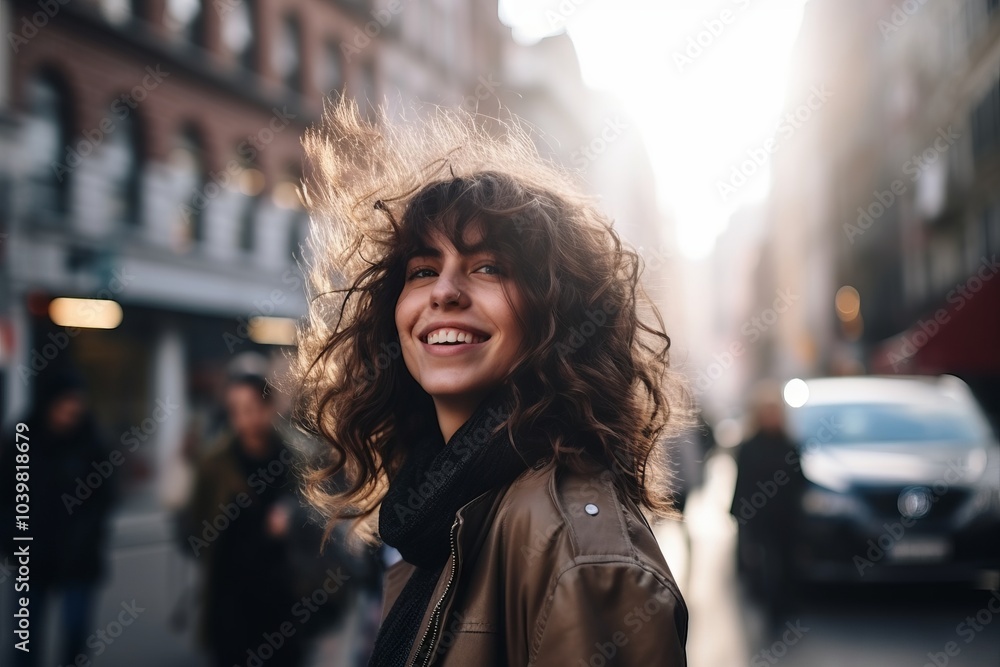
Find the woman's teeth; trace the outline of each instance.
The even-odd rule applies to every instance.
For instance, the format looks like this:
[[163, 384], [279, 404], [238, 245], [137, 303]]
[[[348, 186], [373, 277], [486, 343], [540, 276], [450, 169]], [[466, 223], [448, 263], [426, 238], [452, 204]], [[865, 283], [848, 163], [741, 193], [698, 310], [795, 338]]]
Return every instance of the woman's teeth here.
[[476, 335], [470, 332], [452, 329], [441, 329], [430, 333], [427, 337], [427, 344], [468, 343], [474, 344], [483, 342], [485, 338]]

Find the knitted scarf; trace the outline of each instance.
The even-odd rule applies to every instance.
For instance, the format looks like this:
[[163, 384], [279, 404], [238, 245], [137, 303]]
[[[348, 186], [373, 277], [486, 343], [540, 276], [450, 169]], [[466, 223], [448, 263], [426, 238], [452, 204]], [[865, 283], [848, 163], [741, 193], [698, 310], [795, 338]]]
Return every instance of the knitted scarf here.
[[382, 540], [399, 551], [404, 560], [416, 566], [379, 630], [368, 667], [404, 667], [436, 585], [450, 554], [450, 531], [458, 509], [484, 492], [508, 484], [539, 458], [540, 454], [515, 451], [509, 444], [505, 429], [493, 437], [490, 432], [508, 417], [509, 412], [499, 391], [494, 391], [478, 407], [470, 418], [455, 432], [446, 445], [438, 429], [418, 440], [390, 485], [381, 506], [379, 518], [379, 532]]

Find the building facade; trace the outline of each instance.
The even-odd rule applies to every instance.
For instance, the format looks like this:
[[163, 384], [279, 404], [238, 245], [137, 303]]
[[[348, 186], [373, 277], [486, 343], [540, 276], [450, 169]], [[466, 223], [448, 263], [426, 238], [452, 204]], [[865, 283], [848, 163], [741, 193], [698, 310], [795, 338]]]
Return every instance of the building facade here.
[[1000, 13], [994, 0], [955, 0], [937, 3], [810, 0], [794, 56], [796, 65], [788, 96], [791, 114], [816, 87], [826, 87], [829, 100], [799, 128], [788, 148], [775, 157], [773, 186], [768, 203], [767, 240], [757, 282], [761, 305], [778, 287], [797, 288], [806, 295], [807, 309], [782, 320], [767, 337], [768, 352], [755, 374], [785, 377], [847, 372], [956, 374], [970, 382], [990, 411], [1000, 411], [1000, 354], [994, 344], [1000, 334], [1000, 280], [992, 280], [999, 270], [994, 257], [1000, 254], [1000, 143]]
[[[292, 341], [287, 322], [306, 313], [301, 262], [309, 223], [297, 193], [303, 167], [300, 137], [322, 115], [324, 98], [341, 92], [355, 99], [364, 111], [381, 102], [400, 108], [413, 101], [496, 109], [495, 95], [482, 84], [500, 69], [501, 44], [507, 31], [498, 21], [496, 3], [444, 0], [2, 0], [5, 48], [0, 55], [0, 370], [5, 423], [29, 409], [34, 388], [45, 373], [65, 365], [81, 370], [90, 388], [88, 396], [113, 447], [123, 452], [124, 464], [115, 470], [125, 491], [112, 531], [112, 577], [105, 597], [110, 606], [141, 593], [149, 604], [144, 627], [122, 638], [123, 645], [162, 647], [161, 664], [175, 664], [186, 657], [184, 645], [169, 640], [170, 614], [191, 576], [190, 564], [175, 548], [170, 513], [185, 499], [191, 478], [185, 463], [220, 424], [219, 389], [227, 368], [244, 363], [243, 353], [254, 351], [278, 366]], [[94, 302], [79, 302], [70, 327], [60, 324], [52, 308], [57, 299], [98, 299], [118, 305], [120, 322], [107, 323]]]

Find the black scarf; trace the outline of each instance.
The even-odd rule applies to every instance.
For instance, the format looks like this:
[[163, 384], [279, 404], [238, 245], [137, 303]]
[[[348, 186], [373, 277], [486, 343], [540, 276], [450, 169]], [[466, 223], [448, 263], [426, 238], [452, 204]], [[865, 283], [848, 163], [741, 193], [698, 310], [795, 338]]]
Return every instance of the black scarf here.
[[393, 480], [382, 503], [379, 518], [379, 534], [385, 543], [398, 549], [404, 560], [417, 566], [380, 627], [368, 667], [404, 667], [434, 589], [450, 554], [450, 531], [458, 509], [484, 492], [510, 483], [541, 456], [538, 446], [530, 448], [534, 455], [519, 445], [520, 453], [510, 446], [505, 428], [494, 437], [490, 433], [510, 415], [503, 393], [495, 391], [477, 407], [473, 414], [454, 434], [446, 445], [438, 429], [418, 440]]

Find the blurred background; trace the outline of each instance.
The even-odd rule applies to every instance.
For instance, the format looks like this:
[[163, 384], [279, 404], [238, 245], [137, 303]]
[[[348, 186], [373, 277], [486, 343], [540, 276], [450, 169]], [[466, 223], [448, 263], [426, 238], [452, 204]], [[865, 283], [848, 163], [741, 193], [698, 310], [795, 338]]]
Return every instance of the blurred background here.
[[[319, 119], [324, 97], [342, 89], [365, 109], [386, 104], [396, 120], [416, 101], [519, 116], [533, 126], [539, 150], [575, 172], [646, 262], [646, 283], [673, 337], [672, 362], [689, 379], [701, 409], [702, 426], [674, 442], [684, 521], [658, 523], [657, 534], [691, 608], [690, 665], [995, 665], [1000, 657], [1000, 464], [996, 458], [1000, 400], [1000, 4], [995, 0], [731, 0], [700, 3], [568, 0], [0, 0], [0, 373], [4, 488], [12, 491], [15, 422], [32, 424], [33, 591], [49, 591], [32, 623], [36, 664], [362, 665], [379, 617], [379, 574], [394, 554], [358, 548], [337, 537], [323, 559], [311, 559], [310, 518], [284, 484], [292, 456], [317, 448], [287, 424], [287, 396], [262, 401], [254, 383], [281, 370], [306, 306], [300, 267], [309, 221], [298, 196], [304, 130]], [[14, 501], [5, 494], [0, 591], [4, 598], [2, 664], [9, 664], [16, 563], [11, 554]], [[248, 551], [272, 566], [254, 571], [237, 556]]]

